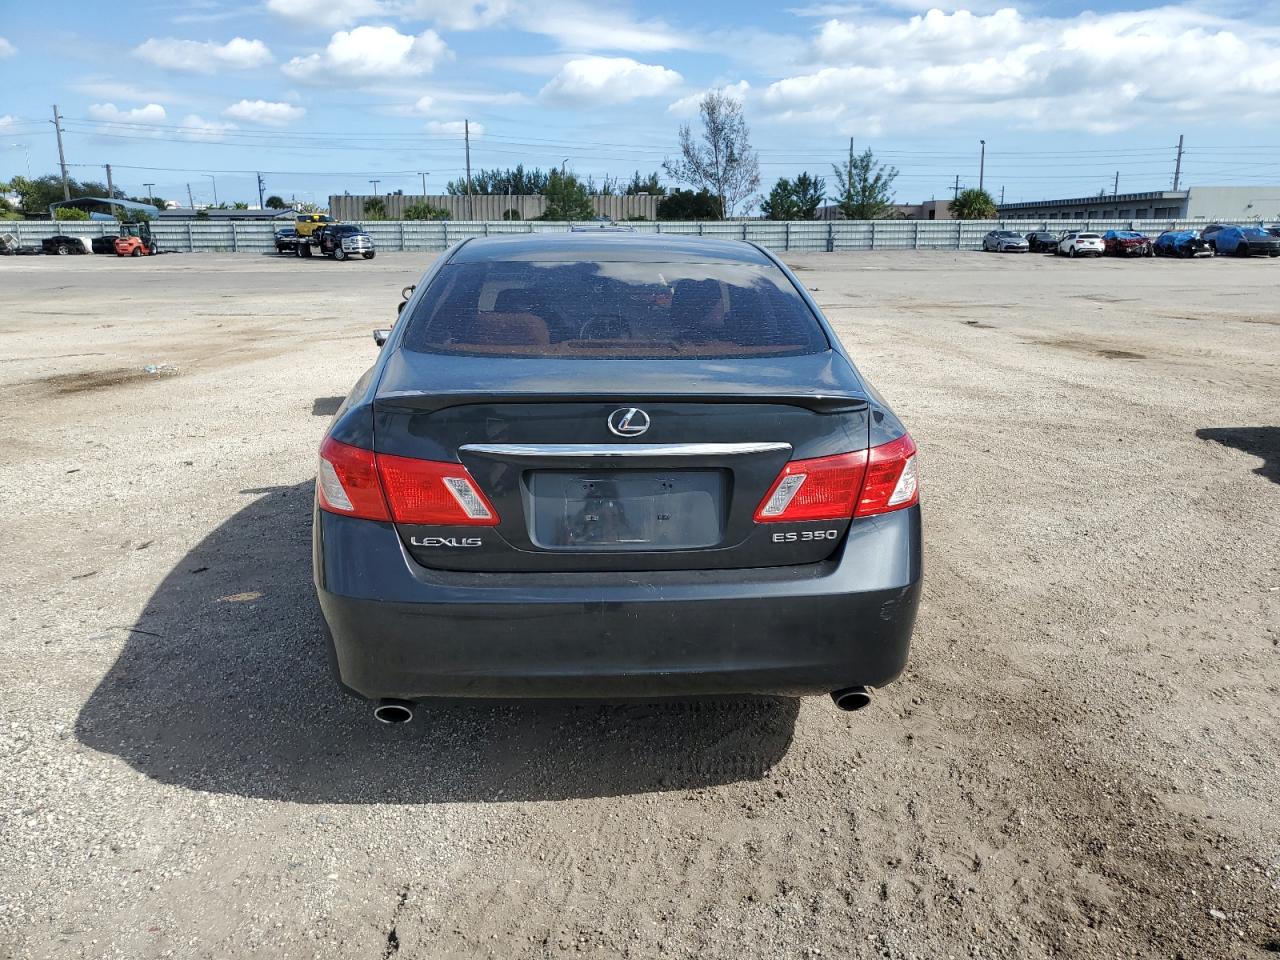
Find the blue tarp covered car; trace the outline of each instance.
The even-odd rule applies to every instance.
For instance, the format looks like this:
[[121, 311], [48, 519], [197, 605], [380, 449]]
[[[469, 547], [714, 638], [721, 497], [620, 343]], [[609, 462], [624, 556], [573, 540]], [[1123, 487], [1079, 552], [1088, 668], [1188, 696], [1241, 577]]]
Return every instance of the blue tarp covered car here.
[[1247, 256], [1267, 256], [1276, 257], [1280, 256], [1280, 237], [1273, 236], [1268, 230], [1259, 226], [1227, 226], [1218, 232], [1215, 239], [1217, 253], [1224, 255]]
[[1199, 231], [1193, 230], [1165, 231], [1157, 237], [1153, 246], [1155, 256], [1168, 256], [1189, 257], [1198, 256], [1213, 257], [1214, 250], [1201, 237]]

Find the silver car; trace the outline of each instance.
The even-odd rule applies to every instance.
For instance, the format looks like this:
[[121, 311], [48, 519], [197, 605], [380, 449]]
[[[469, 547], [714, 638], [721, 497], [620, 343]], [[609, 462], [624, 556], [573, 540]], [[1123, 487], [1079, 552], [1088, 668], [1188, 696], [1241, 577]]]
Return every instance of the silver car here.
[[992, 230], [983, 237], [982, 247], [983, 251], [1025, 253], [1029, 251], [1029, 244], [1026, 238], [1016, 232], [1008, 230]]

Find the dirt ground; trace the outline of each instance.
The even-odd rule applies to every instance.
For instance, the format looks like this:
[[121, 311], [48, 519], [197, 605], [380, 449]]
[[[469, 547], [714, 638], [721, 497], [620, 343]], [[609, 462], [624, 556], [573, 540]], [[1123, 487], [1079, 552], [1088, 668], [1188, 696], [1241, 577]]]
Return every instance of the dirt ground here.
[[1268, 957], [1280, 952], [1280, 262], [1073, 262], [1044, 257], [905, 252], [794, 257], [866, 373], [909, 425], [922, 450], [927, 546], [925, 595], [908, 672], [859, 714], [838, 713], [827, 698], [641, 704], [437, 703], [406, 728], [384, 728], [329, 681], [310, 581], [309, 527], [315, 449], [332, 410], [376, 353], [370, 336], [431, 257], [406, 254], [347, 264], [247, 256], [0, 260], [0, 956], [13, 958], [890, 957]]

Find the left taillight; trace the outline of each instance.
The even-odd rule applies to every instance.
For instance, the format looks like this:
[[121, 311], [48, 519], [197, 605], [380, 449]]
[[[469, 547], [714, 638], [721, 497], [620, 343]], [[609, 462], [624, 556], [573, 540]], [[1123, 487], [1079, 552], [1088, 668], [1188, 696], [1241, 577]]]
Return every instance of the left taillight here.
[[897, 439], [867, 450], [827, 457], [793, 461], [786, 464], [756, 510], [755, 521], [761, 523], [836, 520], [881, 514], [909, 507], [919, 502], [919, 491], [915, 444], [908, 434]]
[[376, 456], [373, 451], [348, 445], [326, 436], [320, 450], [317, 477], [317, 495], [320, 508], [330, 512], [364, 519], [385, 521], [391, 519], [378, 476]]
[[317, 493], [320, 508], [333, 513], [365, 519], [424, 525], [497, 525], [500, 517], [462, 464], [380, 454], [326, 438], [321, 447], [317, 475]]

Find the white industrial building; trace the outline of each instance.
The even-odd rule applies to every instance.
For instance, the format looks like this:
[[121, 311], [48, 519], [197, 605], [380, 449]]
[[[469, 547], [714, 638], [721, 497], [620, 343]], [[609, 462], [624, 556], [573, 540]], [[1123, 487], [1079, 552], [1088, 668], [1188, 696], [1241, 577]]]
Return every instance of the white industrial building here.
[[1179, 191], [1158, 191], [1046, 200], [1003, 203], [998, 206], [999, 219], [1025, 219], [1042, 221], [1131, 220], [1280, 221], [1280, 186], [1254, 185], [1250, 186], [1195, 186]]

